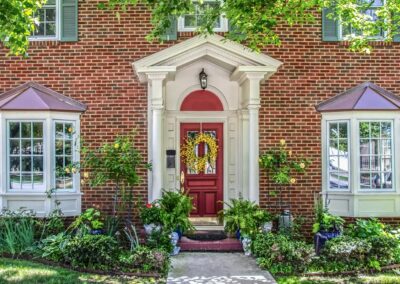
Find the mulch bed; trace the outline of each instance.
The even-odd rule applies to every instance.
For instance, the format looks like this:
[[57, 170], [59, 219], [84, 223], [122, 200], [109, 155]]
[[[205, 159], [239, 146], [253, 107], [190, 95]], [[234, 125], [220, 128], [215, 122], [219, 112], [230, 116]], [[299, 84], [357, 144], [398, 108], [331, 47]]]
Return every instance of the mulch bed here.
[[160, 273], [152, 272], [154, 273], [129, 272], [124, 272], [116, 270], [110, 271], [99, 270], [82, 268], [76, 268], [71, 266], [67, 264], [51, 261], [46, 259], [40, 258], [25, 254], [20, 255], [16, 257], [9, 254], [3, 254], [5, 253], [1, 254], [0, 253], [0, 257], [9, 258], [9, 259], [26, 260], [46, 265], [48, 266], [64, 268], [74, 271], [84, 273], [103, 275], [115, 276], [136, 277], [145, 277], [162, 278], [162, 275]]

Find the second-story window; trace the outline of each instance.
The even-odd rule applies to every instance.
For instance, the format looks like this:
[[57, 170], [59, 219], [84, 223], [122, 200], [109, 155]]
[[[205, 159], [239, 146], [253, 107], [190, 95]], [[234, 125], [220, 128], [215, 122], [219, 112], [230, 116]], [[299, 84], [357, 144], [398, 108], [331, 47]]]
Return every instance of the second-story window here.
[[[195, 10], [193, 14], [189, 14], [185, 15], [179, 19], [178, 24], [178, 31], [195, 31], [203, 23], [205, 15], [205, 11], [208, 9], [212, 9], [219, 6], [220, 2], [215, 0], [213, 1], [203, 1], [202, 5], [198, 1], [194, 2]], [[227, 19], [221, 14], [216, 21], [214, 27], [214, 31], [218, 32], [223, 32], [228, 30]]]
[[39, 8], [35, 16], [37, 21], [35, 30], [32, 36], [33, 39], [38, 38], [49, 38], [49, 39], [53, 38], [57, 38], [57, 23], [58, 19], [57, 10], [57, 0], [48, 0], [46, 4], [41, 8]]

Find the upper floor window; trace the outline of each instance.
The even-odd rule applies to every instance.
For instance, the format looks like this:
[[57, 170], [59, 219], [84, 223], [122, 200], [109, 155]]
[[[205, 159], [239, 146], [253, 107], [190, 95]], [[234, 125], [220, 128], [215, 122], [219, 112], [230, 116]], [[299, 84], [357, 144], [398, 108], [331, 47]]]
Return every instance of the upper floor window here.
[[45, 5], [37, 11], [35, 16], [37, 21], [36, 20], [36, 25], [35, 30], [31, 37], [33, 39], [56, 39], [58, 36], [58, 5], [58, 0], [48, 0]]
[[[377, 10], [383, 6], [384, 2], [383, 0], [362, 0], [362, 5], [364, 6], [365, 4], [365, 8], [361, 12], [371, 21], [376, 22], [378, 19]], [[343, 26], [342, 24], [342, 38], [345, 39], [348, 37], [354, 36], [361, 35], [360, 31], [350, 26]], [[375, 36], [376, 40], [377, 39], [383, 38], [385, 35], [384, 31], [381, 27]]]
[[[183, 16], [178, 19], [178, 31], [194, 31], [203, 23], [204, 19], [205, 11], [214, 7], [218, 7], [221, 3], [219, 1], [215, 1], [209, 0], [210, 1], [205, 1], [201, 4], [198, 2], [194, 2], [195, 8], [194, 14], [188, 14]], [[216, 21], [214, 27], [214, 31], [219, 32], [223, 32], [228, 31], [228, 25], [226, 17], [221, 14]]]

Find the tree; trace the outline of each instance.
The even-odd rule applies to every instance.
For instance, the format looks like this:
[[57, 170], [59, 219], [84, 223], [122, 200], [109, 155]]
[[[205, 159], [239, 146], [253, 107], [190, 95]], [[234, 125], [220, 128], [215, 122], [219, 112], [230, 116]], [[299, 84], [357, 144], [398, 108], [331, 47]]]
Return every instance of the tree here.
[[19, 56], [20, 55], [27, 55], [27, 51], [29, 44], [28, 37], [31, 35], [35, 28], [35, 18], [34, 16], [36, 12], [47, 0], [0, 0], [0, 40], [9, 50], [11, 54]]
[[[386, 31], [384, 40], [388, 42], [392, 41], [394, 36], [399, 34], [400, 12], [400, 0], [271, 0], [228, 0], [220, 1], [220, 5], [209, 6], [205, 0], [108, 0], [108, 2], [98, 4], [100, 9], [115, 9], [117, 18], [121, 16], [119, 11], [126, 11], [129, 6], [144, 5], [152, 12], [151, 21], [153, 28], [146, 38], [150, 41], [161, 40], [164, 33], [171, 24], [171, 18], [193, 13], [195, 6], [194, 1], [204, 12], [204, 17], [198, 32], [205, 35], [213, 33], [213, 27], [217, 18], [222, 15], [228, 18], [233, 29], [226, 34], [227, 38], [239, 42], [244, 42], [252, 49], [258, 51], [267, 45], [272, 44], [279, 45], [281, 41], [276, 30], [279, 25], [287, 25], [306, 24], [315, 23], [318, 15], [324, 9], [330, 9], [329, 17], [340, 21], [343, 27], [352, 31], [344, 39], [350, 42], [349, 49], [356, 52], [370, 53], [372, 49], [370, 42], [381, 31]], [[12, 54], [23, 54], [27, 47], [27, 38], [32, 30], [34, 10], [42, 4], [40, 0], [0, 0], [0, 9], [1, 40], [8, 46]], [[382, 6], [374, 8], [375, 14], [368, 13], [376, 1], [384, 2]], [[3, 9], [9, 1], [12, 10]], [[17, 23], [16, 26], [10, 25], [10, 20]], [[19, 6], [23, 4], [23, 9]]]

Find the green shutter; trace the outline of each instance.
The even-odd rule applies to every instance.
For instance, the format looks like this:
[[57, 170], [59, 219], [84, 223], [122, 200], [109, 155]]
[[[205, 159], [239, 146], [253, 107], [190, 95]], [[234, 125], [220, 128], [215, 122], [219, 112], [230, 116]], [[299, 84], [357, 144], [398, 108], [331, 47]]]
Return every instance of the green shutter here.
[[177, 40], [177, 18], [175, 17], [170, 17], [170, 25], [166, 30], [164, 34], [159, 38], [163, 41], [168, 41]]
[[323, 41], [339, 41], [339, 24], [337, 20], [332, 19], [327, 17], [331, 12], [332, 14], [332, 9], [325, 8], [322, 12], [322, 37]]
[[61, 18], [61, 25], [60, 29], [61, 33], [61, 41], [78, 41], [78, 0], [61, 0], [61, 10], [60, 14]]

